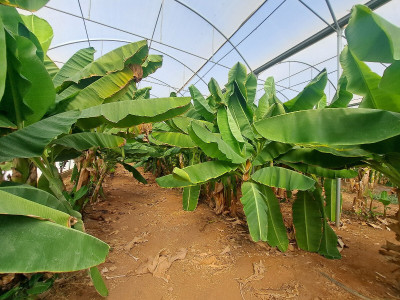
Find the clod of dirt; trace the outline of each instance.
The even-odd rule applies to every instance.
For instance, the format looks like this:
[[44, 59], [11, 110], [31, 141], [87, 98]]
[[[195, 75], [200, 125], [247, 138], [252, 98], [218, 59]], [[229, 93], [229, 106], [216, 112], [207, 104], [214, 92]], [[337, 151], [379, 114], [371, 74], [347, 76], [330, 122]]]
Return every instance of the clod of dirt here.
[[138, 275], [149, 273], [153, 274], [154, 277], [161, 278], [168, 282], [170, 277], [166, 273], [171, 266], [173, 262], [177, 260], [182, 260], [186, 258], [187, 252], [187, 248], [180, 248], [175, 255], [171, 255], [170, 251], [166, 249], [160, 250], [158, 254], [153, 258], [148, 258], [147, 261], [142, 264], [135, 270], [135, 274]]
[[124, 246], [124, 250], [126, 251], [130, 251], [133, 247], [135, 244], [139, 244], [144, 243], [148, 241], [146, 238], [148, 236], [148, 232], [144, 232], [139, 236], [134, 237], [131, 241]]

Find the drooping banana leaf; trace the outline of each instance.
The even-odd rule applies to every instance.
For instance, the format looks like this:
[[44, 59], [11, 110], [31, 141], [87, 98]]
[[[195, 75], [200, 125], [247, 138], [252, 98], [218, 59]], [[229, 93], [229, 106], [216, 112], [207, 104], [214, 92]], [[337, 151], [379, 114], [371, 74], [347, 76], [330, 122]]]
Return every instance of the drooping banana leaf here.
[[192, 186], [204, 183], [212, 179], [218, 178], [223, 175], [236, 169], [237, 165], [228, 162], [218, 161], [208, 161], [200, 164], [192, 165], [182, 169], [175, 168], [172, 174], [157, 178], [156, 181], [161, 187], [171, 188], [176, 187], [181, 187]]
[[131, 173], [134, 178], [140, 182], [144, 184], [147, 184], [147, 181], [135, 167], [128, 164], [124, 162], [121, 163], [124, 168]]
[[322, 236], [320, 246], [318, 250], [318, 253], [329, 259], [340, 259], [341, 256], [337, 248], [337, 243], [338, 239], [336, 234], [326, 221], [326, 214], [324, 205], [324, 201], [322, 195], [322, 190], [318, 185], [313, 194], [314, 198], [319, 204], [321, 213], [323, 218], [322, 222], [323, 226]]
[[222, 91], [217, 81], [213, 78], [212, 77], [208, 84], [208, 88], [210, 92], [212, 97], [214, 98], [214, 102], [219, 103], [224, 103], [225, 101]]
[[291, 100], [286, 102], [283, 104], [289, 112], [292, 112], [302, 110], [312, 109], [321, 99], [325, 95], [324, 91], [327, 81], [327, 72], [325, 68], [309, 83], [307, 85], [296, 97]]
[[100, 272], [99, 271], [97, 266], [89, 268], [89, 272], [90, 278], [91, 278], [94, 286], [99, 294], [104, 297], [107, 297], [109, 293], [107, 288], [102, 277]]
[[192, 140], [190, 136], [186, 134], [175, 132], [152, 132], [152, 137], [163, 144], [165, 144], [182, 148], [192, 148], [197, 147], [197, 146]]
[[183, 114], [188, 108], [190, 103], [190, 97], [184, 97], [180, 98], [163, 98], [145, 99], [133, 101], [125, 101], [103, 104], [83, 110], [77, 125], [86, 129], [95, 128], [101, 124], [106, 123], [117, 127], [124, 128], [143, 123], [158, 122]]
[[201, 185], [196, 185], [194, 186], [184, 187], [183, 190], [183, 199], [182, 197], [183, 209], [186, 211], [193, 211], [195, 210], [197, 206], [200, 193], [200, 191]]
[[222, 139], [220, 134], [212, 133], [208, 130], [202, 126], [195, 122], [193, 122], [189, 128], [189, 134], [192, 140], [203, 150], [205, 154], [213, 158], [225, 161], [230, 161], [239, 164], [245, 162], [246, 159], [239, 154], [233, 149]]
[[266, 198], [264, 191], [263, 186], [257, 183], [249, 182], [244, 182], [242, 185], [242, 195], [241, 200], [246, 217], [247, 222], [252, 239], [256, 242], [260, 241], [267, 241], [269, 228], [268, 227], [268, 208]]
[[12, 216], [0, 215], [0, 238], [2, 246], [2, 251], [0, 251], [0, 273], [22, 273], [45, 272], [66, 272], [75, 271], [92, 267], [104, 262], [109, 250], [109, 246], [98, 239], [83, 232], [50, 222], [24, 216]]
[[335, 222], [336, 218], [336, 207], [337, 191], [336, 189], [337, 185], [337, 181], [333, 179], [328, 179], [328, 178], [324, 180], [325, 198], [326, 204], [325, 209], [325, 213], [327, 217], [330, 221]]
[[59, 69], [57, 65], [47, 56], [46, 56], [44, 60], [44, 64], [47, 71], [52, 79], [54, 78], [59, 71]]
[[341, 52], [340, 59], [343, 71], [348, 81], [347, 90], [355, 94], [363, 96], [363, 99], [359, 107], [366, 108], [373, 108], [387, 110], [396, 112], [400, 112], [400, 95], [391, 93], [386, 90], [379, 87], [381, 77], [377, 74], [371, 71], [371, 70], [365, 63], [361, 61], [347, 47]]
[[295, 229], [296, 240], [299, 247], [304, 250], [312, 252], [317, 252], [319, 249], [322, 237], [322, 221], [321, 213], [319, 207], [319, 203], [314, 198], [313, 194], [309, 191], [299, 191], [297, 195], [296, 199], [292, 206], [293, 214], [293, 222]]
[[265, 185], [272, 187], [283, 188], [287, 190], [307, 190], [313, 187], [315, 183], [313, 179], [297, 172], [285, 168], [273, 166], [275, 167], [269, 167], [263, 168], [255, 172], [251, 177], [253, 180]]
[[267, 240], [268, 244], [272, 247], [277, 247], [280, 251], [284, 252], [287, 250], [289, 242], [285, 225], [283, 219], [279, 204], [279, 200], [276, 198], [275, 194], [271, 188], [263, 185], [259, 185], [262, 192], [264, 194], [268, 209], [267, 211], [268, 217], [268, 227]]
[[[309, 110], [290, 113], [262, 120], [255, 123], [256, 130], [264, 137], [268, 139], [285, 143], [293, 143], [323, 145], [354, 145], [378, 142], [400, 134], [400, 114], [383, 110], [359, 108], [358, 109], [344, 108], [327, 109], [318, 110]], [[302, 123], [302, 127], [297, 125]]]
[[345, 30], [345, 33], [348, 44], [352, 51], [360, 60], [374, 62], [392, 63], [395, 60], [400, 60], [400, 28], [392, 24], [372, 11], [371, 9], [363, 5], [357, 5], [353, 7], [349, 23]]
[[54, 138], [63, 133], [67, 133], [70, 129], [72, 124], [75, 123], [81, 112], [71, 111], [47, 118], [35, 123], [20, 130], [18, 130], [0, 138], [0, 162], [4, 161], [8, 161], [14, 158], [28, 158], [41, 156], [45, 148]]
[[83, 132], [81, 133], [70, 134], [57, 139], [52, 142], [52, 144], [62, 145], [67, 148], [72, 148], [81, 151], [86, 150], [92, 147], [111, 148], [116, 148], [124, 146], [126, 142], [124, 138], [117, 136], [103, 133], [89, 132]]

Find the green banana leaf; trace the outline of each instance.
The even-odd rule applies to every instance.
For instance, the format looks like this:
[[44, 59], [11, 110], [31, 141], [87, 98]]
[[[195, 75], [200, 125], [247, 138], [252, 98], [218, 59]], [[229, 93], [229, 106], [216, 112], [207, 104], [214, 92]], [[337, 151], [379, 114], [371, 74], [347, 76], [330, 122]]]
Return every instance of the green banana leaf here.
[[2, 245], [2, 251], [0, 251], [0, 273], [22, 273], [45, 272], [67, 272], [90, 268], [104, 262], [109, 250], [109, 246], [98, 239], [83, 232], [50, 222], [24, 216], [10, 216], [4, 215], [0, 217], [0, 234]]
[[286, 144], [277, 142], [268, 142], [264, 147], [258, 154], [253, 161], [253, 166], [263, 165], [264, 164], [272, 161], [279, 156], [287, 152], [294, 147], [290, 144]]
[[213, 124], [209, 122], [188, 117], [184, 116], [179, 116], [172, 119], [171, 120], [173, 124], [176, 128], [184, 133], [188, 134], [189, 133], [188, 128], [192, 121], [195, 121], [199, 123], [204, 125], [211, 131], [213, 130], [214, 126]]
[[375, 13], [369, 8], [363, 5], [357, 5], [353, 7], [349, 23], [345, 30], [345, 33], [348, 44], [352, 51], [359, 59], [364, 61], [390, 63], [396, 60], [400, 60], [400, 28], [392, 24]]
[[53, 141], [52, 144], [61, 145], [67, 148], [72, 148], [81, 151], [86, 150], [93, 147], [110, 148], [116, 148], [123, 147], [127, 141], [123, 138], [118, 136], [103, 133], [89, 132], [83, 132], [81, 133], [69, 134]]
[[314, 149], [304, 148], [299, 148], [290, 150], [278, 158], [280, 161], [292, 163], [303, 163], [307, 165], [314, 166], [318, 166], [323, 168], [334, 169], [343, 169], [352, 165], [356, 164], [360, 161], [361, 157], [342, 157], [334, 155], [327, 153], [320, 152]]
[[241, 187], [242, 191], [242, 195], [241, 200], [246, 217], [247, 222], [252, 239], [256, 242], [260, 241], [267, 241], [269, 228], [268, 225], [268, 208], [267, 204], [266, 197], [263, 186], [257, 183], [249, 182], [244, 182]]
[[160, 55], [148, 55], [145, 61], [142, 65], [143, 71], [143, 78], [145, 78], [156, 71], [156, 70], [162, 66], [163, 61], [163, 57]]
[[393, 93], [399, 95], [400, 93], [400, 88], [398, 82], [398, 78], [400, 78], [400, 61], [395, 61], [395, 62], [385, 69], [384, 73], [378, 87], [388, 92]]
[[143, 123], [158, 122], [183, 114], [188, 108], [190, 103], [190, 97], [184, 97], [180, 98], [162, 98], [146, 99], [131, 101], [130, 100], [104, 104], [96, 106], [83, 110], [77, 125], [86, 129], [94, 128], [104, 123], [109, 124], [115, 127], [124, 128]]
[[245, 86], [247, 93], [247, 98], [246, 98], [248, 105], [252, 105], [254, 102], [256, 96], [257, 88], [257, 78], [253, 73], [249, 73], [251, 74], [248, 74], [245, 82]]
[[165, 144], [182, 148], [192, 148], [197, 147], [197, 146], [192, 140], [189, 135], [181, 133], [175, 132], [152, 132], [152, 137], [163, 144]]
[[13, 129], [17, 129], [17, 126], [14, 124], [4, 116], [2, 115], [0, 115], [0, 128], [6, 128]]
[[259, 183], [272, 187], [283, 188], [287, 190], [306, 190], [310, 189], [314, 186], [315, 182], [313, 179], [297, 172], [285, 168], [273, 166], [275, 167], [269, 167], [263, 168], [255, 172], [251, 177], [251, 179]]
[[100, 271], [99, 273], [98, 267], [95, 266], [90, 268], [89, 271], [90, 279], [91, 277], [94, 286], [99, 294], [104, 297], [107, 297], [109, 293], [107, 288], [102, 277]]
[[314, 198], [319, 204], [321, 215], [322, 213], [323, 221], [322, 220], [323, 227], [322, 236], [320, 246], [318, 250], [318, 253], [329, 259], [340, 259], [341, 255], [337, 247], [338, 239], [335, 232], [333, 230], [329, 225], [326, 220], [327, 216], [325, 210], [324, 204], [324, 200], [322, 196], [322, 190], [320, 186], [317, 186], [313, 193]]
[[262, 136], [268, 139], [285, 143], [313, 144], [318, 145], [353, 145], [373, 143], [387, 139], [400, 134], [400, 114], [382, 110], [360, 108], [356, 109], [346, 108], [329, 108], [320, 110], [309, 110], [290, 113], [262, 120], [255, 123], [255, 127]]
[[33, 15], [20, 15], [26, 27], [36, 36], [39, 41], [43, 51], [44, 55], [46, 55], [48, 49], [54, 36], [52, 27], [50, 25], [47, 21], [32, 14]]
[[49, 0], [0, 0], [0, 4], [7, 5], [20, 8], [25, 10], [32, 11], [36, 11], [45, 5], [46, 5]]
[[219, 107], [217, 114], [217, 122], [220, 134], [223, 140], [237, 153], [241, 153], [242, 148], [244, 143], [244, 140], [240, 132], [240, 130], [237, 124], [233, 118], [229, 109], [224, 107]]
[[88, 48], [80, 49], [64, 64], [60, 70], [53, 79], [54, 86], [55, 86], [58, 93], [61, 89], [61, 86], [67, 79], [72, 77], [79, 72], [88, 65], [93, 62], [94, 58], [95, 49], [91, 47]]
[[225, 161], [229, 161], [238, 164], [243, 163], [247, 160], [239, 154], [233, 149], [222, 139], [220, 134], [212, 133], [204, 127], [193, 121], [189, 129], [189, 134], [191, 138], [204, 152], [204, 153], [210, 157]]
[[224, 103], [225, 101], [222, 91], [217, 81], [213, 78], [211, 78], [208, 84], [208, 88], [210, 92], [212, 97], [214, 98], [214, 102], [219, 103]]
[[212, 109], [209, 105], [206, 100], [198, 89], [193, 85], [192, 84], [189, 88], [190, 93], [193, 100], [194, 107], [197, 113], [201, 115], [206, 121], [213, 122], [214, 118], [214, 113]]
[[337, 185], [337, 180], [333, 179], [328, 179], [328, 178], [324, 180], [325, 198], [326, 203], [325, 208], [325, 214], [330, 221], [335, 222], [336, 218], [336, 205], [337, 193], [336, 189]]
[[25, 124], [28, 125], [40, 120], [54, 103], [55, 97], [55, 90], [50, 76], [41, 60], [36, 54], [37, 47], [29, 39], [22, 36], [12, 36], [10, 32], [6, 32], [7, 56], [7, 62], [8, 74], [10, 85], [5, 91], [5, 95], [1, 102], [1, 109], [15, 115], [15, 120], [20, 119], [18, 123], [25, 120]]
[[252, 124], [253, 120], [253, 114], [247, 105], [246, 101], [240, 90], [239, 86], [236, 82], [233, 82], [234, 89], [233, 93], [229, 96], [228, 101], [228, 106], [233, 118], [239, 126], [241, 132], [243, 136], [251, 140], [255, 140], [255, 134], [253, 130]]
[[111, 51], [85, 66], [84, 68], [77, 72], [66, 80], [70, 82], [79, 83], [81, 80], [96, 76], [104, 76], [113, 72], [120, 71], [125, 68], [125, 66], [132, 64], [133, 65], [142, 65], [146, 58], [148, 53], [147, 41], [143, 40], [125, 45]]
[[47, 56], [46, 56], [44, 60], [44, 64], [47, 71], [52, 79], [54, 79], [54, 78], [59, 71], [60, 70], [56, 64]]
[[124, 168], [131, 173], [134, 178], [140, 182], [144, 184], [147, 184], [147, 181], [135, 167], [128, 164], [124, 162], [121, 163]]
[[346, 76], [342, 75], [338, 82], [338, 87], [332, 101], [329, 106], [326, 107], [331, 108], [344, 108], [348, 106], [353, 97], [353, 94], [348, 91], [347, 88], [348, 82]]
[[228, 162], [218, 161], [208, 161], [203, 163], [192, 165], [182, 169], [174, 168], [173, 174], [167, 175], [156, 179], [156, 182], [162, 187], [168, 188], [192, 186], [204, 183], [212, 179], [218, 178], [223, 175], [236, 169], [237, 165]]
[[1, 17], [0, 18], [0, 65], [3, 66], [0, 70], [0, 101], [3, 96], [5, 88], [7, 71], [7, 67], [6, 44], [6, 39], [5, 35], [4, 26]]
[[235, 89], [238, 88], [242, 98], [247, 99], [246, 83], [247, 75], [247, 71], [245, 66], [239, 62], [238, 62], [231, 68], [228, 74], [228, 82], [225, 86], [228, 97], [235, 93]]
[[32, 201], [28, 200], [7, 192], [2, 189], [0, 191], [0, 215], [11, 215], [26, 216], [43, 220], [47, 220], [58, 224], [63, 226], [70, 227], [71, 219], [70, 215], [66, 213]]
[[322, 226], [323, 224], [318, 202], [314, 198], [312, 193], [308, 191], [299, 191], [297, 195], [296, 199], [292, 206], [293, 214], [293, 222], [295, 229], [295, 234], [297, 243], [300, 248], [307, 251], [314, 252], [318, 251], [321, 243], [322, 235]]
[[31, 187], [33, 186], [22, 184], [24, 185], [4, 185], [4, 181], [0, 186], [0, 190], [31, 201], [63, 212], [69, 214], [72, 208], [67, 201], [63, 202], [62, 200], [57, 198], [51, 194], [37, 188]]
[[356, 177], [358, 173], [356, 172], [357, 171], [344, 169], [340, 170], [336, 170], [315, 166], [309, 165], [301, 163], [284, 163], [296, 170], [303, 173], [316, 175], [316, 176], [320, 177], [333, 179], [340, 178], [352, 178]]
[[[66, 92], [66, 95], [57, 99], [57, 106], [55, 110], [57, 112], [61, 112], [69, 110], [81, 110], [101, 104], [105, 102], [115, 102], [125, 94], [127, 88], [136, 77], [136, 74], [132, 71], [130, 67], [127, 67], [120, 71], [106, 75], [81, 90], [75, 91], [74, 86], [72, 86], [62, 93]], [[67, 91], [72, 87], [72, 93]]]
[[309, 83], [307, 85], [296, 97], [291, 100], [284, 103], [284, 107], [290, 112], [302, 110], [312, 109], [320, 100], [324, 95], [324, 91], [327, 81], [327, 72], [325, 68]]
[[201, 185], [197, 185], [193, 186], [185, 187], [183, 189], [183, 199], [182, 197], [183, 209], [186, 211], [193, 211], [195, 210], [197, 206], [200, 193]]
[[68, 133], [73, 123], [75, 123], [81, 112], [71, 111], [47, 118], [35, 123], [20, 130], [18, 130], [0, 138], [0, 162], [8, 161], [14, 158], [28, 158], [41, 156], [45, 148], [54, 138], [63, 133]]
[[267, 212], [268, 216], [268, 225], [267, 240], [268, 244], [272, 247], [277, 247], [280, 251], [284, 252], [288, 249], [289, 241], [286, 229], [280, 208], [279, 201], [276, 197], [275, 194], [271, 188], [263, 185], [259, 185], [260, 189], [265, 197], [265, 199], [268, 208]]
[[364, 97], [359, 107], [366, 108], [371, 108], [382, 109], [391, 111], [400, 112], [400, 95], [391, 93], [379, 87], [381, 77], [377, 74], [371, 71], [371, 70], [365, 63], [361, 61], [346, 47], [341, 53], [340, 58], [341, 64], [343, 68], [343, 72], [348, 80], [347, 91]]

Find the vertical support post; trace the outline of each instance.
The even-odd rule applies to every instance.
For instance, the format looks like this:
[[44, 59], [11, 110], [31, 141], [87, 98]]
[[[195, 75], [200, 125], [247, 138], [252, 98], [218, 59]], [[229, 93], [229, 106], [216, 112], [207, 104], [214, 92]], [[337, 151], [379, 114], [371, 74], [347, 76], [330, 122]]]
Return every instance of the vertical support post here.
[[[340, 221], [341, 201], [341, 179], [337, 177], [336, 192], [336, 205], [335, 220], [335, 224], [338, 229], [340, 226]], [[340, 53], [342, 49], [342, 30], [339, 26], [337, 29], [337, 82], [339, 82], [340, 76], [341, 75], [340, 68]]]

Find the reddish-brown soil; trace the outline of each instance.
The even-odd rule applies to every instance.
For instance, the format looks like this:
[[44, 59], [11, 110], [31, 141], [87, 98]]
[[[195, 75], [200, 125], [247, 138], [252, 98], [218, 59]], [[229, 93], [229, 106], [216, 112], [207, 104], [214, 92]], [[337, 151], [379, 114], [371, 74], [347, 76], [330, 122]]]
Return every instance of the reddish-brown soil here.
[[[342, 252], [342, 260], [328, 260], [315, 253], [305, 253], [292, 244], [286, 253], [282, 253], [263, 244], [251, 242], [246, 227], [229, 217], [216, 215], [206, 204], [200, 203], [195, 212], [184, 212], [181, 207], [181, 194], [179, 190], [163, 189], [157, 186], [151, 174], [145, 174], [150, 184], [144, 185], [135, 181], [126, 171], [118, 170], [114, 178], [108, 178], [104, 186], [106, 199], [88, 208], [85, 221], [88, 232], [105, 241], [112, 247], [106, 262], [99, 267], [109, 289], [108, 299], [122, 300], [127, 299], [275, 299], [359, 299], [347, 290], [359, 293], [370, 299], [395, 299], [399, 295], [393, 287], [395, 281], [393, 271], [396, 267], [377, 252], [387, 239], [394, 241], [394, 233], [386, 229], [386, 225], [380, 224], [381, 229], [374, 228], [350, 214], [352, 195], [344, 193], [344, 207], [343, 226], [336, 231], [346, 245]], [[44, 299], [102, 299], [96, 293], [84, 271], [61, 275], [51, 290], [44, 295]], [[185, 258], [174, 261], [164, 274], [164, 279], [155, 277], [151, 273], [136, 275], [136, 271], [148, 258], [152, 262], [159, 253], [173, 255], [183, 248], [188, 251]], [[131, 243], [132, 249], [127, 251], [127, 246], [134, 238], [137, 243]], [[258, 273], [252, 277], [254, 262]]]

